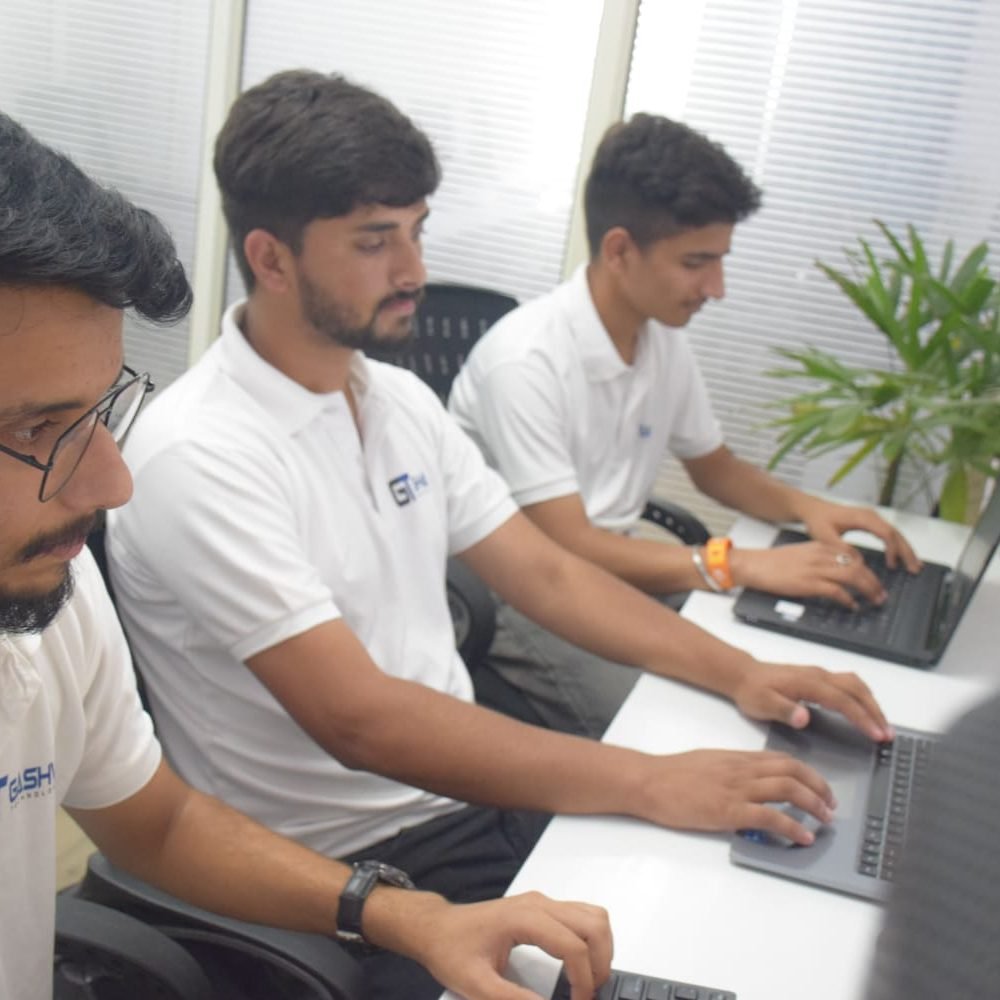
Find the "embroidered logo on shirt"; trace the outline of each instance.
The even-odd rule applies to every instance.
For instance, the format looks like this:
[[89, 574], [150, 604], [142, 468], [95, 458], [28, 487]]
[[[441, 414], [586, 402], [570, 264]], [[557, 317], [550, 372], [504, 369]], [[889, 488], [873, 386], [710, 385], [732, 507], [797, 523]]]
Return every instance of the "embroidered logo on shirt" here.
[[53, 793], [55, 776], [54, 761], [47, 764], [28, 767], [17, 773], [0, 775], [0, 800], [6, 799], [13, 810], [26, 799], [47, 797]]
[[390, 480], [388, 484], [391, 493], [398, 506], [404, 506], [416, 500], [430, 486], [425, 472], [414, 475], [405, 473]]
[[643, 439], [648, 438], [652, 435], [653, 430], [652, 426], [644, 423], [640, 423], [638, 429], [639, 437]]

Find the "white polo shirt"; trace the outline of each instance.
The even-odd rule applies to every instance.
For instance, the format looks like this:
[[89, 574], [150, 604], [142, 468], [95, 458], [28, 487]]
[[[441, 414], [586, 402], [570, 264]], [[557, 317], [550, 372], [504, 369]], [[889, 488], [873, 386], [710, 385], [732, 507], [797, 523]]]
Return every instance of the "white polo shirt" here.
[[0, 869], [3, 881], [0, 897], [0, 996], [6, 1000], [48, 1000], [52, 993], [57, 808], [61, 804], [88, 810], [113, 805], [139, 791], [151, 778], [160, 761], [160, 750], [137, 696], [131, 662], [117, 619], [90, 553], [86, 551], [74, 561], [75, 593], [49, 628], [40, 634], [22, 636], [0, 635]]
[[124, 451], [136, 481], [133, 500], [109, 519], [109, 552], [119, 608], [148, 686], [160, 736], [172, 761], [189, 781], [279, 831], [331, 856], [347, 854], [460, 805], [396, 781], [342, 766], [307, 735], [244, 665], [246, 659], [328, 620], [343, 617], [382, 670], [466, 700], [472, 699], [471, 680], [456, 650], [445, 590], [445, 558], [482, 540], [517, 511], [505, 486], [424, 385], [409, 372], [355, 355], [351, 376], [363, 434], [360, 438], [343, 393], [313, 394], [268, 364], [251, 349], [234, 321], [236, 306], [224, 318], [222, 336], [195, 366], [157, 398], [139, 420]]
[[578, 493], [593, 524], [612, 530], [629, 529], [641, 515], [666, 450], [683, 459], [700, 457], [720, 447], [723, 439], [696, 362], [685, 335], [650, 320], [640, 332], [635, 360], [630, 366], [620, 358], [595, 309], [583, 265], [567, 283], [507, 314], [475, 345], [454, 383], [448, 407], [481, 449], [488, 462], [504, 476], [518, 505], [524, 506]]

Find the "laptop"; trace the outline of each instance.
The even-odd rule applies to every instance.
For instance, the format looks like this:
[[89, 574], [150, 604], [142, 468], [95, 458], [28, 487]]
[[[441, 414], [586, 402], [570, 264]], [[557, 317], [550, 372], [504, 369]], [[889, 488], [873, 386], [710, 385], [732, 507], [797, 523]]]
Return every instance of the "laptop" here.
[[[890, 571], [881, 551], [857, 546], [868, 567], [881, 579], [889, 597], [882, 607], [864, 604], [854, 611], [826, 599], [788, 598], [748, 588], [737, 598], [732, 612], [743, 622], [821, 643], [912, 666], [926, 668], [938, 663], [1000, 540], [1000, 488], [996, 488], [975, 526], [954, 569], [935, 563], [925, 563], [919, 574], [911, 574], [901, 567]], [[773, 544], [778, 545], [809, 540], [803, 533], [782, 529]]]
[[[838, 802], [833, 823], [815, 828], [815, 842], [807, 847], [792, 845], [786, 840], [760, 831], [742, 831], [733, 837], [730, 856], [733, 863], [881, 902], [888, 893], [905, 840], [913, 793], [921, 784], [939, 736], [899, 727], [893, 743], [874, 744], [842, 717], [810, 705], [811, 723], [805, 730], [795, 730], [775, 722], [771, 727], [765, 749], [787, 753], [809, 764], [827, 780]], [[802, 811], [786, 804], [780, 807], [799, 821], [805, 821]]]

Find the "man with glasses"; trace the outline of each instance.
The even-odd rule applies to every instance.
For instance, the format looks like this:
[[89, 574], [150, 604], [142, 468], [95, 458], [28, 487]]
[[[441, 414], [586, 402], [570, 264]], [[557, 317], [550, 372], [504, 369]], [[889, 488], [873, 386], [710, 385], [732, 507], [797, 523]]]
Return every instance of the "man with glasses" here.
[[453, 906], [436, 894], [382, 884], [405, 884], [396, 873], [367, 864], [356, 871], [281, 838], [183, 783], [164, 761], [149, 718], [139, 704], [127, 646], [85, 540], [100, 513], [129, 499], [132, 481], [117, 449], [152, 387], [148, 377], [122, 365], [122, 317], [127, 307], [156, 322], [180, 318], [190, 305], [190, 289], [168, 234], [155, 218], [89, 180], [69, 160], [37, 142], [14, 121], [0, 114], [0, 872], [0, 996], [7, 1000], [45, 1000], [52, 995], [55, 815], [61, 803], [112, 861], [190, 902], [248, 920], [372, 942], [426, 965], [436, 979], [475, 1000], [524, 1000], [531, 995], [499, 977], [511, 948], [519, 942], [534, 942], [564, 960], [574, 983], [574, 1000], [585, 1000], [608, 973], [611, 943], [605, 914], [594, 907], [553, 902], [535, 894], [466, 907]]
[[[875, 739], [889, 731], [873, 698], [858, 678], [757, 661], [709, 636], [643, 595], [559, 548], [517, 512], [506, 487], [424, 384], [400, 368], [367, 360], [362, 349], [406, 340], [425, 280], [420, 239], [440, 170], [427, 137], [386, 100], [337, 76], [290, 70], [246, 91], [233, 106], [216, 144], [215, 167], [248, 298], [225, 313], [221, 336], [200, 361], [146, 409], [125, 449], [137, 485], [134, 502], [109, 518], [109, 557], [120, 605], [170, 757], [186, 777], [278, 830], [332, 856], [382, 857], [453, 899], [472, 900], [506, 889], [551, 812], [628, 814], [667, 826], [704, 829], [767, 828], [808, 844], [812, 834], [768, 802], [791, 801], [826, 821], [833, 795], [819, 775], [784, 756], [706, 751], [657, 758], [523, 724], [474, 705], [470, 678], [458, 654], [445, 594], [445, 556], [457, 553], [496, 590], [547, 625], [596, 650], [715, 690], [752, 716], [807, 724], [806, 699], [839, 708]], [[433, 996], [402, 983], [380, 980], [383, 997]]]

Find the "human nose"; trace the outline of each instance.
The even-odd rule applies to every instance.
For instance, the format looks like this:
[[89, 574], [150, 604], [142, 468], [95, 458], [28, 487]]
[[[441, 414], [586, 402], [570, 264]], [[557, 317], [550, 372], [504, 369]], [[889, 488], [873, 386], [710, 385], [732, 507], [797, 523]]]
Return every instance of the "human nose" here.
[[426, 270], [423, 260], [421, 244], [417, 238], [404, 244], [396, 261], [396, 266], [394, 278], [397, 287], [405, 289], [416, 289], [422, 287], [426, 281]]
[[58, 498], [63, 505], [87, 513], [100, 509], [109, 509], [122, 506], [132, 495], [132, 479], [119, 447], [108, 429], [100, 419], [95, 428], [93, 436], [76, 469], [59, 493]]
[[725, 294], [724, 268], [721, 261], [715, 261], [705, 273], [705, 281], [702, 291], [704, 297], [717, 300], [721, 300]]

